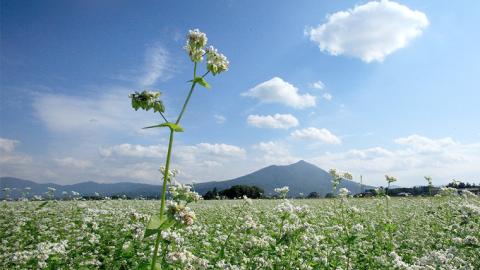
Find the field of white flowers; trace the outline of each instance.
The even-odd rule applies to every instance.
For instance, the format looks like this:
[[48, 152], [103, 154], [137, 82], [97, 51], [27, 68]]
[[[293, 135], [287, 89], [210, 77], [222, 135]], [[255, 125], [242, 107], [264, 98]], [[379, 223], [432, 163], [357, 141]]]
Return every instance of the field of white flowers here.
[[[469, 195], [420, 198], [345, 198], [302, 200], [261, 200], [201, 201], [190, 204], [193, 224], [161, 232], [162, 241], [159, 251], [163, 269], [480, 269], [480, 201], [478, 197]], [[0, 269], [148, 269], [154, 245], [154, 235], [145, 238], [144, 233], [151, 214], [158, 211], [159, 201], [104, 200], [100, 201], [49, 201], [45, 206], [43, 202], [26, 201], [20, 202], [0, 202]]]

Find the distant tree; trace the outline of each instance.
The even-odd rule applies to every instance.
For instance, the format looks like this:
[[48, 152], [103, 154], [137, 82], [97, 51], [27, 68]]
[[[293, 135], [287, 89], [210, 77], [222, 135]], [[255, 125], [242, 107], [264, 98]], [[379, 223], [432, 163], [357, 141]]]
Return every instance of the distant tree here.
[[218, 193], [218, 195], [226, 197], [230, 199], [239, 198], [243, 197], [244, 195], [250, 198], [254, 199], [261, 198], [263, 193], [264, 193], [263, 189], [260, 188], [256, 186], [238, 185], [234, 185], [236, 186], [233, 186], [228, 189], [223, 190]]
[[336, 196], [332, 193], [327, 193], [325, 196], [325, 198], [333, 198]]
[[203, 196], [204, 200], [211, 200], [216, 199], [218, 195], [218, 191], [216, 187], [215, 186], [213, 190], [206, 191], [208, 192], [204, 195]]
[[317, 192], [311, 192], [310, 194], [309, 192], [308, 198], [320, 198], [320, 194]]

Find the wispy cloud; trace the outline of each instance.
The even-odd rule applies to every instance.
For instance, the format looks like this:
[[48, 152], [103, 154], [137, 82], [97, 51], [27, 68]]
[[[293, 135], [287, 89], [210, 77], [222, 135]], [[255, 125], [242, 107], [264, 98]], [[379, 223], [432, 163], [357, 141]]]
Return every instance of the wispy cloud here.
[[226, 117], [222, 115], [216, 114], [212, 117], [214, 117], [216, 123], [218, 124], [222, 124], [226, 122]]
[[146, 49], [145, 58], [144, 74], [140, 77], [139, 82], [142, 86], [150, 86], [154, 84], [159, 80], [166, 80], [170, 78], [172, 74], [171, 69], [172, 69], [171, 58], [169, 52], [160, 44], [158, 43]]

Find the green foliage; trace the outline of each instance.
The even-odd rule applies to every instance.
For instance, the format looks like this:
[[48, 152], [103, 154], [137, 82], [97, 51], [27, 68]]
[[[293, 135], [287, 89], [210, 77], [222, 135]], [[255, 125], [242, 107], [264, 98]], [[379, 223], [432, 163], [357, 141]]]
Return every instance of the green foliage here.
[[[253, 199], [261, 198], [263, 196], [264, 190], [256, 186], [240, 185], [235, 185], [231, 187], [222, 191], [218, 192], [218, 196], [222, 197], [225, 197], [231, 199], [237, 198], [241, 198], [244, 196]], [[212, 196], [217, 196], [213, 193], [217, 191], [216, 190], [215, 188], [212, 192]]]
[[148, 111], [153, 108], [154, 112], [158, 112], [162, 113], [166, 110], [160, 98], [161, 93], [159, 92], [154, 92], [144, 91], [140, 93], [138, 92], [129, 95], [130, 99], [131, 97], [131, 105], [136, 111], [141, 108], [142, 109]]

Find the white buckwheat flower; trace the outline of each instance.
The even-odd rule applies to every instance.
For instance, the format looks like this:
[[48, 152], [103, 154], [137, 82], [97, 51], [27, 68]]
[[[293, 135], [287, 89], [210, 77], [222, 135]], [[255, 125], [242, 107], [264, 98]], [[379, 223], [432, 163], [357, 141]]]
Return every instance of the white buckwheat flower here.
[[209, 46], [207, 49], [207, 69], [214, 75], [216, 75], [220, 73], [228, 70], [229, 62], [226, 57], [226, 56], [218, 52], [213, 46]]
[[187, 36], [187, 43], [184, 49], [188, 52], [189, 56], [193, 62], [200, 62], [203, 60], [203, 56], [205, 53], [204, 47], [206, 46], [207, 42], [207, 37], [205, 33], [199, 31], [199, 29], [195, 29], [193, 30], [189, 30], [189, 32]]

